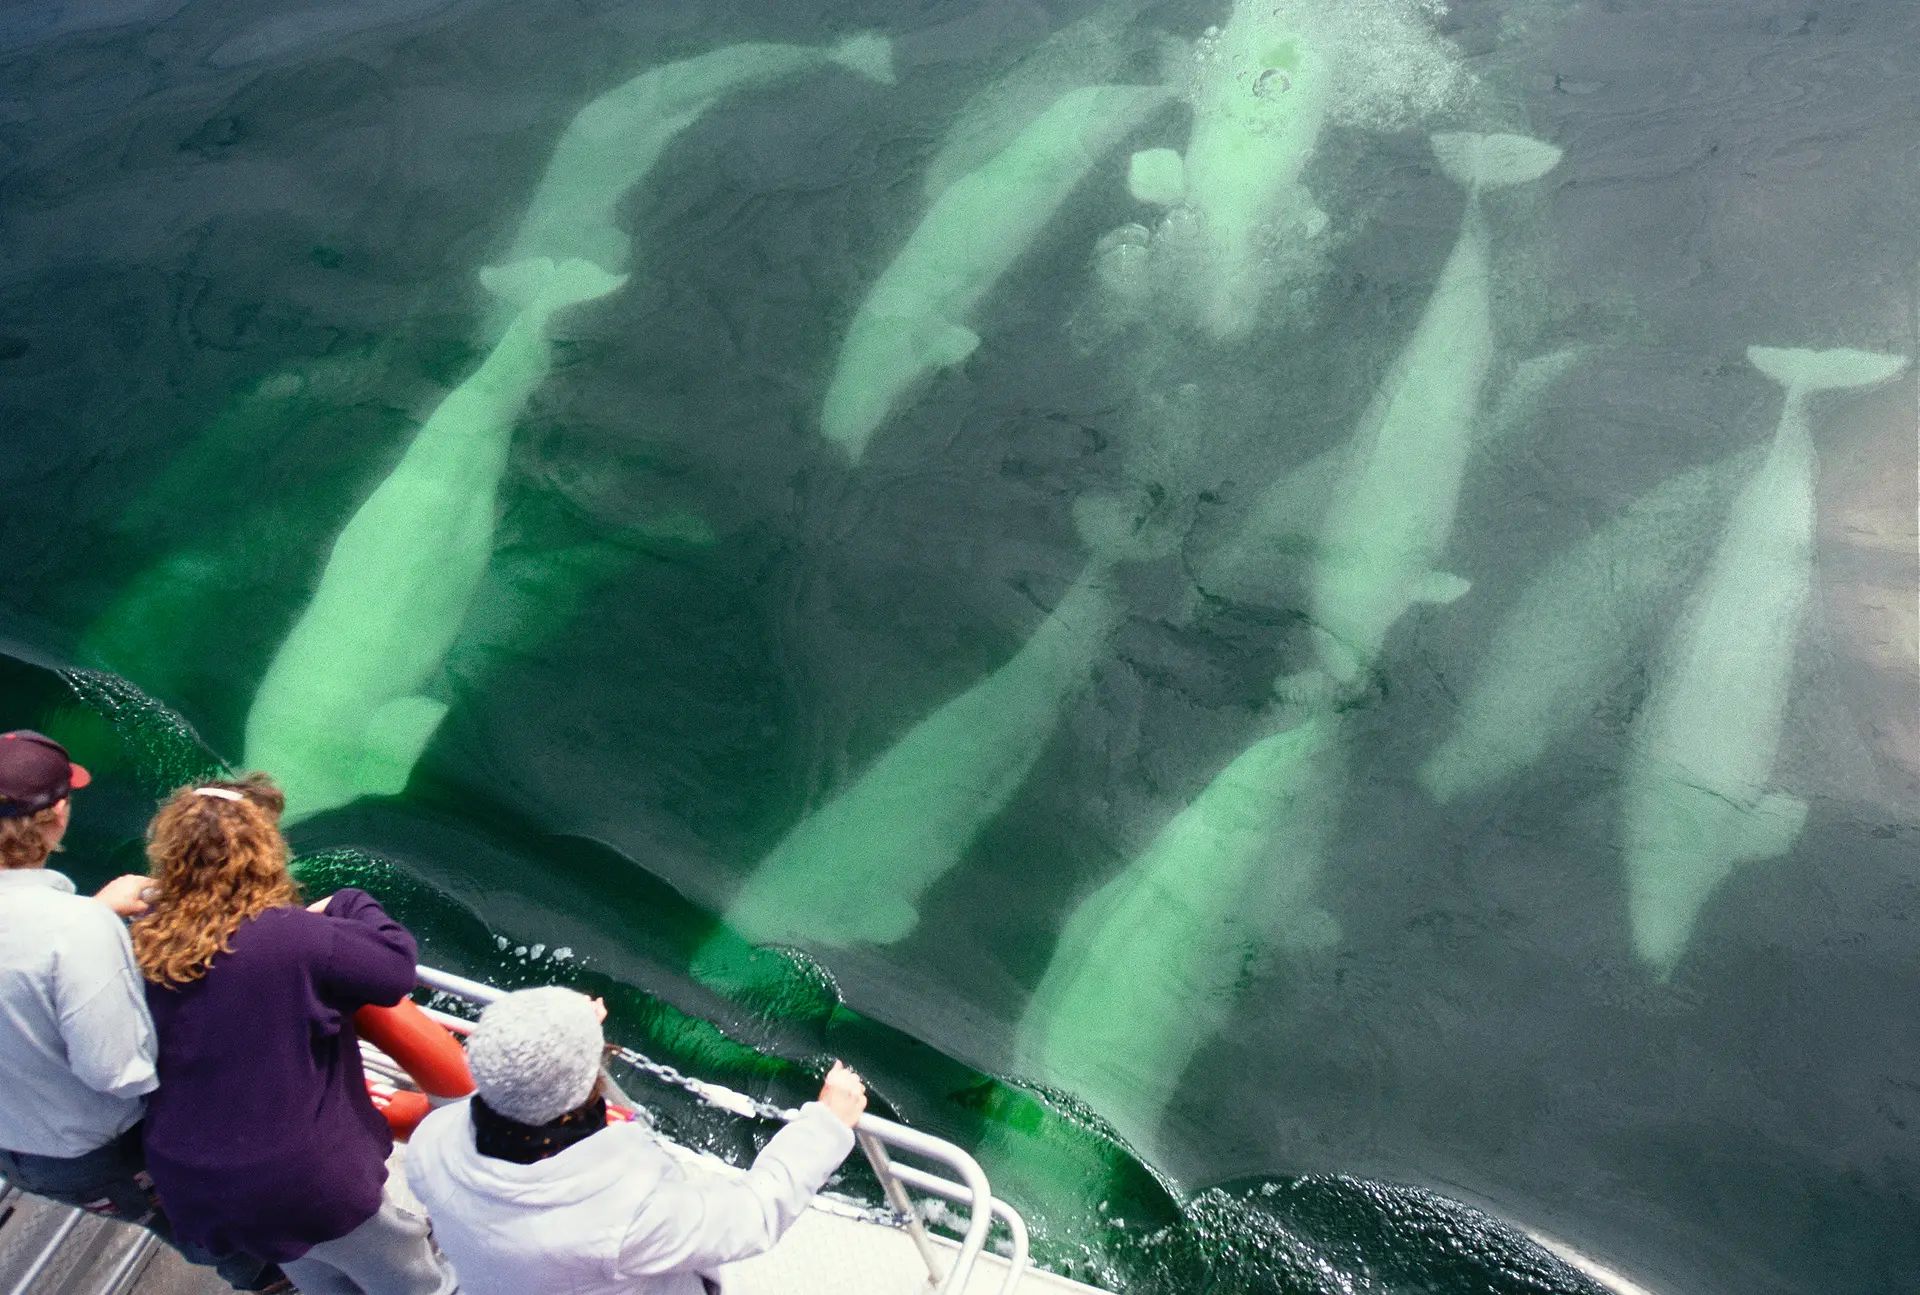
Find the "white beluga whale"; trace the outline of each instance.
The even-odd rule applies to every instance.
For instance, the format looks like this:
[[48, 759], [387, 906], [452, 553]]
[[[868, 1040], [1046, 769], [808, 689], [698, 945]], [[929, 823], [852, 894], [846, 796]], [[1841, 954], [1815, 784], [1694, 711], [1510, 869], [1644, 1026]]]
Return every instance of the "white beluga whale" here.
[[1767, 456], [1735, 497], [1718, 547], [1665, 648], [1662, 672], [1637, 727], [1623, 785], [1621, 828], [1633, 949], [1662, 981], [1677, 968], [1703, 907], [1736, 864], [1775, 858], [1791, 849], [1806, 819], [1806, 802], [1770, 789], [1812, 584], [1817, 462], [1808, 419], [1807, 400], [1815, 392], [1866, 387], [1890, 380], [1906, 367], [1905, 357], [1846, 349], [1822, 351], [1752, 347], [1748, 359], [1785, 389], [1784, 410]]
[[1534, 766], [1556, 742], [1595, 722], [1627, 679], [1658, 624], [1710, 550], [1727, 500], [1760, 459], [1758, 451], [1743, 451], [1724, 460], [1685, 471], [1654, 487], [1586, 538], [1548, 563], [1501, 619], [1453, 731], [1419, 768], [1419, 781], [1437, 802], [1447, 803], [1491, 787]]
[[1190, 287], [1200, 323], [1217, 337], [1230, 337], [1245, 333], [1258, 318], [1275, 240], [1289, 233], [1313, 236], [1328, 222], [1300, 181], [1325, 124], [1333, 93], [1334, 67], [1326, 49], [1291, 20], [1287, 8], [1266, 0], [1238, 0], [1226, 25], [1198, 42], [1194, 51], [1193, 128], [1184, 159], [1160, 149], [1139, 158], [1130, 175], [1136, 197], [1175, 208], [1190, 228], [1182, 231], [1194, 244]]
[[1432, 142], [1443, 171], [1469, 191], [1461, 232], [1412, 336], [1366, 412], [1346, 453], [1343, 481], [1325, 517], [1312, 571], [1310, 604], [1319, 680], [1295, 678], [1282, 689], [1303, 699], [1315, 692], [1353, 693], [1362, 689], [1390, 629], [1417, 603], [1449, 603], [1466, 592], [1468, 581], [1437, 566], [1452, 533], [1461, 486], [1495, 345], [1491, 308], [1489, 233], [1479, 197], [1485, 190], [1537, 180], [1558, 164], [1561, 149], [1517, 135], [1438, 134]]
[[[1276, 290], [1286, 284], [1297, 290], [1321, 269], [1331, 222], [1308, 187], [1307, 173], [1326, 128], [1337, 125], [1372, 131], [1400, 130], [1451, 102], [1466, 79], [1457, 51], [1431, 28], [1431, 14], [1392, 0], [1349, 0], [1337, 5], [1308, 0], [1235, 0], [1224, 26], [1208, 28], [1171, 70], [1193, 112], [1191, 129], [1184, 153], [1164, 146], [1135, 154], [1129, 173], [1129, 190], [1138, 200], [1166, 209], [1153, 238], [1157, 299], [1217, 340], [1232, 340], [1273, 321]], [[1295, 290], [1286, 296], [1284, 314], [1296, 310], [1303, 295]]]
[[[1293, 607], [1301, 572], [1308, 569], [1319, 545], [1324, 519], [1345, 475], [1352, 444], [1344, 441], [1274, 477], [1259, 493], [1245, 511], [1200, 528], [1190, 537], [1187, 568], [1196, 591], [1205, 597], [1270, 608]], [[1498, 399], [1491, 402], [1475, 440], [1480, 443], [1500, 441], [1533, 415], [1542, 396], [1579, 355], [1579, 348], [1561, 348], [1514, 364]]]
[[954, 182], [992, 159], [1063, 95], [1083, 86], [1132, 82], [1132, 65], [1153, 42], [1153, 34], [1133, 24], [1147, 0], [1107, 0], [1094, 11], [1055, 32], [1025, 52], [1012, 67], [971, 96], [956, 115], [923, 176], [923, 195], [929, 203]]
[[823, 433], [855, 461], [902, 399], [936, 369], [960, 364], [981, 341], [970, 324], [975, 308], [1052, 219], [1055, 212], [1093, 166], [1170, 98], [1170, 90], [1149, 86], [1091, 86], [1064, 94], [989, 161], [948, 184], [935, 198], [904, 247], [881, 276], [854, 317], [821, 411]]
[[1168, 824], [1137, 859], [1078, 906], [1060, 934], [1056, 949], [1017, 1029], [1014, 1071], [1068, 1090], [1087, 1102], [1137, 1146], [1146, 1147], [1190, 1060], [1220, 1027], [1252, 974], [1276, 946], [1298, 950], [1324, 946], [1338, 937], [1332, 919], [1312, 901], [1323, 854], [1338, 821], [1345, 773], [1338, 715], [1327, 712], [1262, 738], [1241, 752]]
[[[725, 911], [726, 924], [749, 943], [796, 945], [809, 948], [892, 943], [907, 936], [919, 922], [919, 902], [928, 888], [960, 862], [984, 828], [1005, 809], [1050, 741], [1068, 704], [1085, 688], [1125, 613], [1114, 576], [1117, 564], [1157, 555], [1161, 541], [1151, 530], [1139, 528], [1115, 500], [1087, 496], [1076, 508], [1076, 521], [1094, 556], [1025, 645], [1000, 667], [917, 723], [846, 788], [801, 821], [757, 867]], [[727, 979], [726, 942], [714, 941], [695, 971], [716, 984]]]
[[[563, 132], [505, 258], [508, 263], [537, 257], [586, 259], [613, 273], [629, 269], [630, 240], [614, 220], [621, 200], [651, 171], [671, 141], [727, 95], [836, 65], [880, 84], [894, 84], [891, 41], [878, 33], [860, 33], [825, 48], [762, 42], [739, 43], [645, 71], [586, 104]], [[504, 327], [509, 314], [502, 308], [491, 321], [491, 332]]]
[[516, 420], [550, 368], [549, 321], [561, 309], [606, 295], [626, 281], [588, 261], [538, 258], [480, 272], [484, 287], [516, 307], [512, 323], [479, 368], [442, 401], [415, 436], [398, 465], [359, 508], [332, 546], [318, 588], [266, 671], [246, 720], [244, 765], [272, 772], [286, 793], [289, 824], [366, 795], [400, 792], [448, 707], [429, 695], [493, 552], [497, 496]]

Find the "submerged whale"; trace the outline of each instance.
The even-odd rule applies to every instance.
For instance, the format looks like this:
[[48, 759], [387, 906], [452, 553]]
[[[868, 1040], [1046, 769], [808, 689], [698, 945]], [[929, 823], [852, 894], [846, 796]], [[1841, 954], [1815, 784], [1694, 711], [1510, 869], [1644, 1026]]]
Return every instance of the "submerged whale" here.
[[1389, 632], [1411, 606], [1421, 602], [1450, 603], [1468, 589], [1468, 581], [1436, 567], [1452, 532], [1458, 497], [1495, 346], [1490, 299], [1490, 248], [1480, 193], [1537, 179], [1557, 165], [1561, 149], [1515, 135], [1438, 134], [1432, 142], [1443, 171], [1469, 191], [1461, 232], [1412, 337], [1364, 416], [1347, 452], [1343, 481], [1326, 516], [1312, 573], [1311, 616], [1320, 678], [1288, 681], [1283, 690], [1304, 698], [1315, 692], [1351, 693], [1362, 685]]
[[843, 345], [822, 412], [823, 433], [855, 461], [901, 399], [935, 369], [960, 364], [981, 341], [968, 322], [978, 303], [1034, 240], [1093, 165], [1171, 97], [1168, 89], [1146, 86], [1094, 86], [1073, 90], [1057, 100], [991, 160], [947, 185], [933, 201], [902, 250], [882, 274], [857, 313]]
[[[585, 259], [612, 273], [628, 269], [630, 238], [615, 223], [616, 206], [653, 168], [669, 143], [728, 94], [837, 64], [879, 84], [894, 84], [891, 42], [884, 35], [862, 32], [825, 48], [753, 41], [735, 44], [643, 72], [584, 106], [563, 132], [505, 258], [510, 263], [537, 257]], [[496, 312], [490, 332], [505, 326], [508, 315]]]
[[441, 668], [492, 553], [498, 491], [516, 419], [550, 368], [549, 323], [556, 311], [606, 295], [626, 281], [587, 261], [538, 258], [480, 272], [483, 286], [517, 308], [512, 323], [480, 367], [440, 403], [415, 437], [396, 468], [361, 505], [334, 543], [314, 596], [269, 665], [246, 719], [244, 765], [271, 771], [286, 792], [289, 824], [365, 795], [400, 792], [448, 707], [424, 693]]
[[1248, 978], [1276, 943], [1300, 948], [1325, 944], [1335, 937], [1332, 919], [1312, 903], [1312, 889], [1339, 813], [1344, 775], [1338, 715], [1325, 713], [1256, 741], [1225, 767], [1132, 864], [1081, 903], [1062, 930], [1054, 953], [1017, 1029], [1015, 1071], [1072, 1091], [1144, 1147], [1191, 1059], [1221, 1026]]
[[1063, 95], [1082, 86], [1130, 81], [1129, 68], [1153, 43], [1153, 33], [1134, 24], [1148, 0], [1105, 0], [1093, 12], [1058, 30], [1024, 53], [1011, 68], [973, 94], [957, 113], [923, 176], [923, 195], [930, 204], [956, 180], [979, 168], [1011, 144], [1021, 131]]
[[1805, 801], [1768, 790], [1781, 737], [1797, 649], [1811, 592], [1817, 463], [1807, 413], [1807, 398], [1815, 392], [1865, 387], [1889, 380], [1905, 368], [1906, 358], [1848, 349], [1822, 351], [1752, 347], [1748, 359], [1786, 391], [1783, 411], [1767, 457], [1735, 497], [1718, 549], [1665, 649], [1664, 667], [1637, 730], [1623, 788], [1621, 836], [1625, 858], [1633, 950], [1662, 981], [1676, 970], [1703, 906], [1736, 864], [1778, 857], [1792, 847], [1807, 814]]
[[[1262, 264], [1270, 259], [1269, 240], [1289, 222], [1310, 234], [1327, 223], [1300, 181], [1321, 133], [1332, 97], [1333, 65], [1328, 56], [1270, 0], [1238, 0], [1226, 26], [1195, 50], [1200, 75], [1194, 96], [1194, 126], [1183, 160], [1164, 153], [1153, 159], [1160, 165], [1136, 169], [1136, 194], [1145, 199], [1179, 204], [1192, 214], [1200, 249], [1193, 286], [1200, 322], [1217, 338], [1241, 335], [1256, 321], [1267, 280]], [[1146, 184], [1142, 171], [1160, 173]]]
[[1590, 722], [1629, 675], [1641, 648], [1711, 548], [1717, 520], [1739, 480], [1750, 474], [1761, 455], [1747, 451], [1679, 474], [1648, 491], [1587, 538], [1547, 564], [1502, 618], [1454, 729], [1420, 767], [1418, 780], [1436, 801], [1444, 804], [1493, 786], [1535, 765], [1555, 743]]
[[[1084, 571], [1024, 645], [1003, 665], [920, 721], [844, 790], [800, 822], [759, 865], [726, 910], [726, 924], [751, 943], [815, 947], [898, 942], [915, 928], [924, 891], [961, 861], [981, 832], [1012, 799], [1049, 743], [1069, 702], [1086, 686], [1124, 614], [1114, 577], [1116, 565], [1154, 554], [1156, 539], [1137, 530], [1110, 500], [1088, 497], [1076, 509], [1076, 519], [1093, 555]], [[695, 969], [710, 979], [724, 979], [724, 968], [710, 959]]]

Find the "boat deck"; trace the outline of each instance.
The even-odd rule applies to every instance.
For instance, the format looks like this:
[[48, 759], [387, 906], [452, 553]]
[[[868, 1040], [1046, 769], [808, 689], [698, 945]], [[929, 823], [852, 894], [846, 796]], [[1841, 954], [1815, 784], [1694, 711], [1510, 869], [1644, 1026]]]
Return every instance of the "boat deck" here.
[[[14, 1194], [0, 1209], [0, 1292], [4, 1295], [227, 1295], [229, 1288], [211, 1270], [190, 1265], [169, 1247], [154, 1242], [142, 1228], [90, 1216], [29, 1196]], [[861, 1216], [828, 1198], [805, 1214], [774, 1251], [728, 1269], [728, 1295], [911, 1295], [928, 1291], [927, 1272], [906, 1232]], [[1011, 1295], [1102, 1295], [1106, 1293], [1030, 1268]], [[965, 1295], [1002, 1295], [1008, 1262], [989, 1251], [978, 1260]], [[949, 1265], [958, 1252], [958, 1244], [937, 1235], [930, 1240]], [[36, 1276], [29, 1269], [44, 1252], [49, 1260]]]

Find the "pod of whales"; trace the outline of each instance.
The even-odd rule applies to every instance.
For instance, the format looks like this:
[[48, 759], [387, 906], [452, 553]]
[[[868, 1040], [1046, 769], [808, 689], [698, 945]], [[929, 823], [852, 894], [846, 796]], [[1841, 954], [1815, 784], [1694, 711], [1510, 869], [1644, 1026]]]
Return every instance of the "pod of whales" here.
[[[1205, 389], [1174, 435], [1125, 441], [1050, 497], [1075, 492], [1086, 565], [1002, 662], [893, 735], [892, 744], [800, 817], [740, 885], [692, 970], [722, 990], [739, 986], [741, 940], [827, 951], [933, 937], [929, 898], [1021, 792], [1095, 678], [1154, 668], [1132, 648], [1161, 629], [1196, 660], [1221, 624], [1286, 660], [1274, 697], [1226, 702], [1230, 742], [1177, 775], [1182, 790], [1108, 878], [1089, 879], [1012, 1034], [1010, 1068], [1083, 1096], [1137, 1144], [1150, 1148], [1186, 1073], [1261, 976], [1307, 964], [1341, 936], [1321, 888], [1345, 810], [1361, 811], [1374, 735], [1354, 711], [1412, 610], [1469, 592], [1447, 561], [1470, 467], [1578, 356], [1574, 347], [1514, 365], [1493, 327], [1525, 313], [1527, 289], [1505, 259], [1496, 285], [1491, 191], [1546, 178], [1561, 150], [1518, 134], [1435, 134], [1440, 169], [1465, 192], [1458, 236], [1418, 316], [1381, 304], [1399, 353], [1357, 426], [1343, 413], [1321, 430], [1222, 420], [1271, 338], [1309, 323], [1298, 271], [1342, 256], [1311, 183], [1343, 223], [1376, 195], [1342, 191], [1344, 150], [1379, 120], [1353, 111], [1355, 48], [1388, 6], [1233, 0], [1187, 56], [1148, 66], [1164, 37], [1140, 24], [1144, 0], [1113, 0], [1037, 47], [960, 110], [919, 182], [920, 216], [882, 271], [877, 257], [850, 299], [817, 423], [837, 454], [854, 464], [940, 368], [962, 364], [992, 328], [991, 295], [1020, 272], [1081, 185], [1110, 230], [1083, 271], [1119, 303], [1075, 348], [1120, 372], [1131, 394]], [[1808, 812], [1779, 768], [1798, 643], [1809, 618], [1816, 462], [1810, 397], [1891, 380], [1906, 362], [1889, 354], [1752, 348], [1751, 363], [1783, 388], [1784, 407], [1770, 443], [1670, 477], [1540, 568], [1487, 634], [1453, 730], [1418, 770], [1433, 799], [1452, 803], [1522, 774], [1604, 714], [1626, 737], [1616, 810], [1623, 900], [1603, 914], [1654, 979], [1672, 978], [1708, 905], [1737, 865], [1790, 851]], [[548, 372], [559, 313], [616, 290], [637, 261], [621, 208], [681, 134], [729, 96], [838, 68], [877, 85], [895, 81], [889, 38], [868, 32], [822, 46], [747, 42], [648, 69], [585, 105], [563, 133], [497, 267], [483, 271], [490, 354], [421, 427], [399, 462], [333, 540], [315, 591], [260, 683], [245, 725], [245, 761], [281, 778], [290, 822], [405, 786], [455, 690], [546, 608], [575, 604], [619, 570], [640, 527], [524, 530], [496, 524], [514, 423]], [[218, 67], [264, 62], [350, 38], [374, 22], [427, 19], [450, 0], [309, 0], [231, 37], [207, 59]], [[1151, 512], [1189, 522], [1186, 575], [1211, 605], [1153, 621], [1155, 570], [1130, 572], [1176, 542], [1102, 494], [1115, 479], [1160, 487]], [[149, 634], [152, 608], [183, 616], [178, 590], [219, 586], [222, 570], [188, 549], [124, 594], [121, 622]], [[25, 19], [0, 20], [0, 44], [96, 25], [54, 5], [28, 4]], [[1235, 480], [1222, 447], [1269, 435], [1285, 474]], [[1615, 701], [1658, 642], [1650, 695], [1636, 716]], [[302, 560], [339, 524], [338, 494], [298, 542], [280, 540]], [[110, 17], [179, 7], [114, 0]]]

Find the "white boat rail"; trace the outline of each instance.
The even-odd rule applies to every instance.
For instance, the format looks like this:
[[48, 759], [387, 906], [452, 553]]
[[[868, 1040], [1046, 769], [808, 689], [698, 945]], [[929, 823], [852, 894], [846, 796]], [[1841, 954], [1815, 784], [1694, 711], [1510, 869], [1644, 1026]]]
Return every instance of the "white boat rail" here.
[[[854, 1133], [893, 1210], [911, 1236], [928, 1270], [928, 1287], [937, 1295], [960, 1295], [967, 1290], [975, 1264], [984, 1247], [995, 1216], [1005, 1223], [1012, 1237], [1008, 1274], [1000, 1295], [1013, 1295], [1029, 1266], [1028, 1237], [1025, 1222], [1013, 1207], [993, 1197], [988, 1179], [976, 1160], [958, 1145], [878, 1116], [863, 1114]], [[617, 1049], [623, 1060], [730, 1113], [746, 1117], [794, 1120], [799, 1112], [768, 1105], [723, 1086], [695, 1079], [625, 1048]], [[944, 1275], [907, 1188], [967, 1206], [969, 1213], [957, 1258]], [[482, 1007], [508, 992], [468, 978], [422, 965], [416, 971], [419, 985]], [[956, 1178], [892, 1161], [888, 1148], [943, 1166]], [[431, 1017], [458, 1035], [470, 1032], [474, 1023], [451, 1013], [426, 1009]]]

